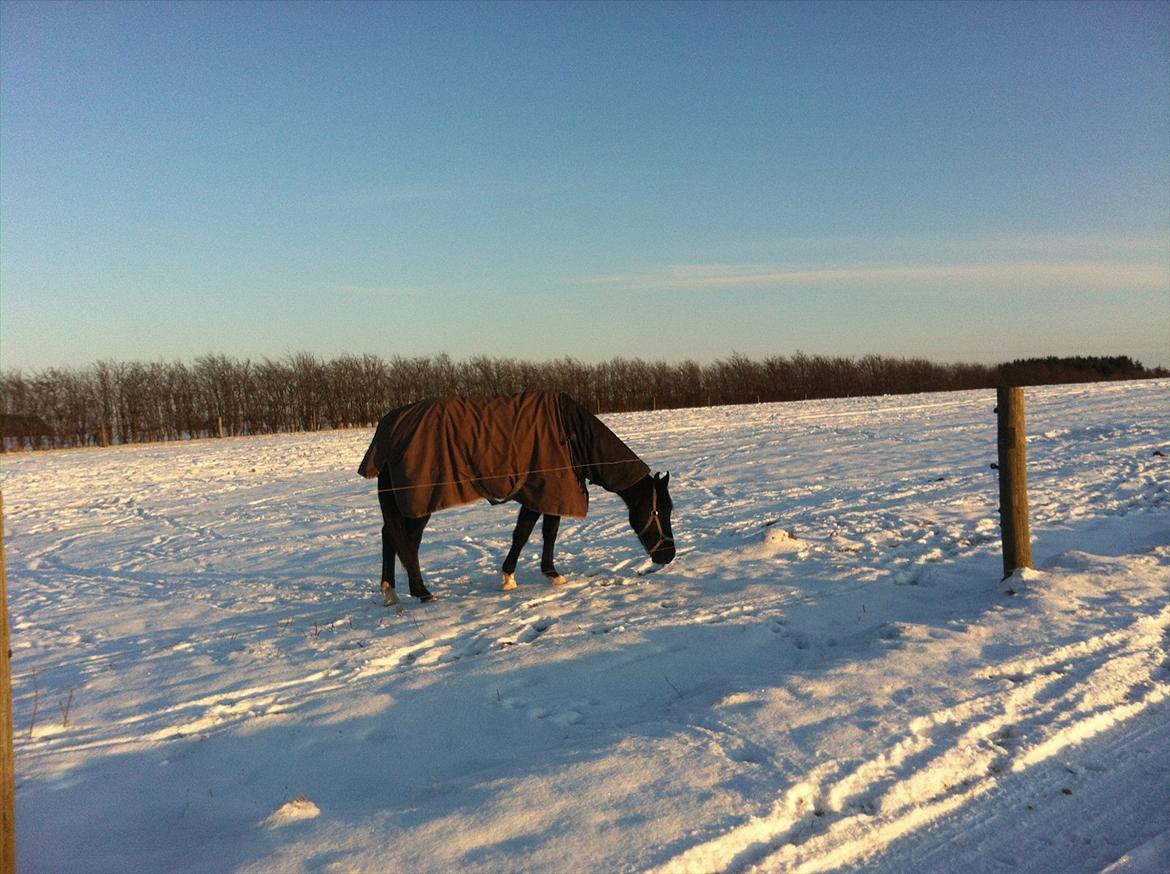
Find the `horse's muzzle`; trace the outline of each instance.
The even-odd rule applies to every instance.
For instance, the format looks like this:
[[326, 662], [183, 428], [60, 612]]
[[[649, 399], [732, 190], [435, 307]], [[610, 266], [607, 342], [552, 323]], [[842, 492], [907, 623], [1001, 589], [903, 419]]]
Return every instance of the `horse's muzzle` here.
[[657, 550], [651, 554], [651, 560], [656, 564], [662, 565], [669, 564], [675, 557], [675, 548], [673, 544], [669, 545]]

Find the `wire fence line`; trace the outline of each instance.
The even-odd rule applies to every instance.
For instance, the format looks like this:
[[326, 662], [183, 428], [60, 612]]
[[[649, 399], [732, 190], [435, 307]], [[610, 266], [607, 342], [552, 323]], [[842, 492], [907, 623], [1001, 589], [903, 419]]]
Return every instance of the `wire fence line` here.
[[539, 388], [566, 392], [598, 413], [653, 409], [986, 388], [1002, 383], [1038, 384], [1167, 375], [1165, 371], [1149, 371], [1127, 357], [1033, 360], [1002, 365], [938, 364], [923, 359], [870, 356], [856, 358], [798, 354], [753, 360], [738, 354], [707, 364], [622, 358], [589, 364], [571, 358], [534, 362], [479, 356], [456, 362], [446, 355], [384, 359], [375, 355], [345, 355], [328, 360], [306, 353], [254, 360], [207, 354], [190, 362], [98, 362], [85, 368], [51, 368], [28, 374], [17, 371], [0, 372], [0, 451], [117, 444], [304, 431], [372, 425], [387, 411], [422, 398], [456, 395], [485, 398]]

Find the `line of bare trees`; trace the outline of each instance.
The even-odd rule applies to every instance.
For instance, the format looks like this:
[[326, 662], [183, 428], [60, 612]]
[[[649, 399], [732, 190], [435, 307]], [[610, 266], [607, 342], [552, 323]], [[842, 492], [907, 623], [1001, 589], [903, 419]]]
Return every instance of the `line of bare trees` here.
[[191, 362], [99, 362], [82, 369], [52, 368], [26, 375], [18, 371], [0, 373], [0, 451], [158, 441], [373, 425], [386, 411], [418, 399], [446, 395], [488, 397], [537, 388], [565, 391], [599, 412], [982, 388], [994, 386], [1008, 374], [1013, 384], [1133, 378], [1160, 375], [1127, 358], [1036, 359], [997, 366], [933, 363], [925, 360], [874, 356], [851, 358], [799, 354], [752, 360], [738, 354], [707, 364], [618, 358], [593, 365], [568, 358], [539, 363], [479, 356], [456, 362], [446, 355], [386, 359], [373, 355], [344, 355], [329, 361], [301, 352], [278, 359], [242, 360], [222, 355], [205, 355]]

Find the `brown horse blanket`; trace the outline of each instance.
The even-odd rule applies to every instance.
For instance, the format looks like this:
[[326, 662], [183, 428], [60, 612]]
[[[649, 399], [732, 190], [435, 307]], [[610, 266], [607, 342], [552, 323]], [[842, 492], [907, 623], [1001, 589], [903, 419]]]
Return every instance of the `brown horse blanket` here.
[[386, 465], [398, 508], [405, 517], [418, 518], [446, 508], [485, 498], [493, 502], [513, 500], [542, 513], [580, 518], [586, 515], [589, 500], [582, 477], [575, 471], [559, 405], [560, 394], [548, 391], [535, 391], [488, 401], [457, 398], [421, 401], [392, 411], [382, 418], [358, 471], [366, 478], [374, 478]]

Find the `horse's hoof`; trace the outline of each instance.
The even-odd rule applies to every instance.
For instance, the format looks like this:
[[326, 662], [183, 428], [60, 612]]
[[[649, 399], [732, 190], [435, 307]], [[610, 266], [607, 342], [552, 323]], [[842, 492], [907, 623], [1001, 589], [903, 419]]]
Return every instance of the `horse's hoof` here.
[[400, 603], [394, 587], [384, 580], [381, 584], [381, 589], [383, 596], [384, 606], [391, 606]]
[[425, 593], [417, 596], [422, 603], [427, 603], [436, 600], [436, 596], [429, 592]]
[[566, 577], [560, 574], [556, 574], [554, 575], [547, 575], [548, 582], [552, 585], [559, 586], [566, 584], [568, 581]]
[[502, 575], [502, 582], [501, 591], [509, 591], [517, 588], [517, 583], [514, 574], [504, 573]]

